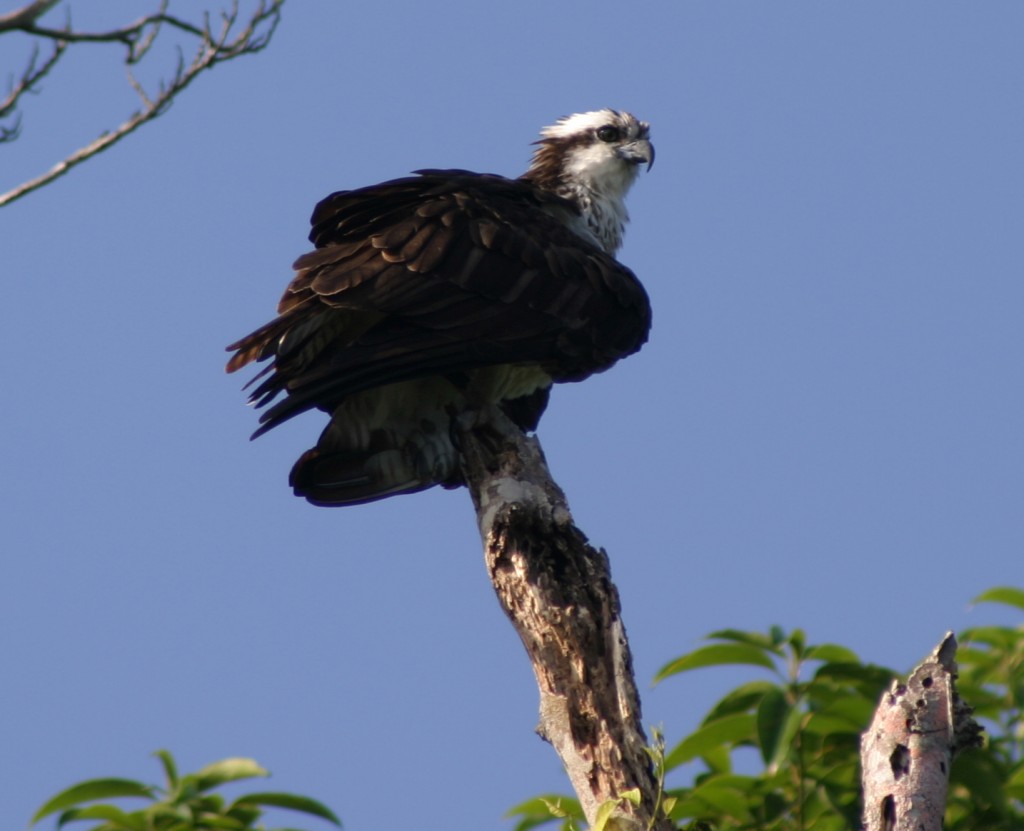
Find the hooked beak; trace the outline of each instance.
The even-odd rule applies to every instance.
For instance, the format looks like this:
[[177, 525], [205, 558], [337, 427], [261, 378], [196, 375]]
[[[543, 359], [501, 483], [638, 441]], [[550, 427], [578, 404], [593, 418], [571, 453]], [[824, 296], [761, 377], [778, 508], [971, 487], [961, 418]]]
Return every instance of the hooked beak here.
[[628, 163], [638, 165], [642, 163], [646, 163], [648, 172], [653, 165], [655, 157], [655, 151], [654, 147], [648, 139], [639, 139], [621, 146], [617, 152], [618, 156]]

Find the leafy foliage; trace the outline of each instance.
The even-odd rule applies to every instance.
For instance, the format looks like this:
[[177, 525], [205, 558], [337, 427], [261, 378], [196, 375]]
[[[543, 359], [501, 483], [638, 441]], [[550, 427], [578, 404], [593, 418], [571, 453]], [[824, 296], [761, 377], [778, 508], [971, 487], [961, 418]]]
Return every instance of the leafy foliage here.
[[585, 819], [580, 803], [575, 797], [551, 794], [532, 798], [513, 807], [506, 813], [506, 817], [520, 817], [515, 827], [516, 831], [525, 831], [557, 821], [559, 831], [575, 831]]
[[[108, 778], [88, 780], [69, 787], [49, 799], [32, 818], [33, 825], [46, 817], [60, 812], [57, 822], [58, 830], [71, 821], [91, 820], [97, 822], [88, 831], [251, 831], [262, 831], [262, 807], [284, 808], [322, 818], [340, 827], [340, 821], [328, 808], [311, 798], [289, 793], [259, 792], [246, 794], [229, 802], [212, 791], [227, 783], [270, 775], [252, 759], [230, 758], [208, 765], [195, 773], [179, 776], [174, 759], [168, 751], [160, 750], [156, 754], [164, 770], [165, 784], [163, 788], [126, 779]], [[110, 803], [91, 804], [103, 799], [142, 798], [150, 802], [146, 807], [130, 812]]]
[[[836, 644], [808, 645], [805, 633], [773, 627], [766, 633], [722, 629], [707, 636], [709, 644], [671, 660], [656, 674], [657, 683], [702, 667], [746, 665], [768, 676], [744, 683], [718, 701], [693, 733], [666, 750], [657, 733], [651, 752], [659, 778], [692, 763], [700, 766], [690, 786], [667, 789], [661, 805], [680, 828], [704, 831], [804, 831], [852, 831], [860, 828], [859, 743], [881, 695], [899, 673], [861, 661], [853, 651]], [[975, 628], [961, 633], [959, 692], [987, 727], [989, 738], [984, 748], [963, 752], [953, 765], [945, 827], [951, 831], [1020, 831], [1024, 820], [1024, 626]], [[578, 804], [572, 798], [549, 796], [525, 802], [509, 811], [519, 819], [515, 831], [523, 831], [556, 821], [564, 831], [583, 825]], [[998, 587], [979, 596], [974, 602], [994, 602], [1024, 610], [1024, 590]], [[753, 774], [736, 772], [737, 751], [755, 750], [762, 770]]]
[[[963, 699], [972, 705], [975, 718], [986, 725], [989, 738], [984, 752], [969, 752], [958, 758], [951, 771], [951, 783], [945, 826], [950, 831], [972, 831], [976, 829], [1017, 830], [1024, 828], [1024, 624], [1017, 627], [977, 627], [962, 632], [958, 659], [960, 673], [958, 688]], [[992, 602], [1011, 606], [1024, 612], [1024, 590], [1004, 587], [990, 590], [973, 599], [975, 603]]]
[[[809, 645], [802, 630], [787, 633], [775, 626], [766, 634], [723, 629], [708, 636], [714, 643], [672, 661], [658, 673], [657, 681], [712, 664], [752, 664], [768, 670], [769, 678], [749, 682], [730, 692], [713, 707], [696, 731], [669, 750], [663, 763], [668, 772], [689, 762], [700, 761], [707, 770], [696, 776], [693, 786], [669, 792], [677, 799], [670, 815], [676, 820], [701, 821], [723, 829], [856, 828], [859, 824], [857, 757], [860, 733], [867, 724], [881, 692], [894, 675], [891, 671], [861, 662], [853, 651], [835, 644]], [[758, 775], [738, 774], [733, 767], [733, 753], [740, 748], [757, 749], [764, 770]]]
[[[658, 792], [658, 807], [682, 828], [694, 831], [853, 831], [860, 828], [859, 742], [882, 692], [898, 673], [860, 661], [855, 652], [836, 644], [808, 645], [805, 633], [773, 627], [766, 633], [722, 629], [707, 636], [710, 643], [667, 663], [656, 675], [657, 683], [700, 668], [744, 664], [768, 675], [739, 685], [715, 704], [696, 730], [668, 749], [659, 730], [649, 751], [660, 783], [673, 771], [693, 762], [701, 766], [691, 785]], [[1024, 827], [1024, 626], [978, 627], [961, 633], [959, 692], [988, 730], [987, 746], [958, 755], [952, 770], [945, 826], [950, 831], [1017, 831]], [[269, 775], [253, 759], [227, 758], [180, 777], [170, 752], [156, 752], [164, 772], [164, 787], [118, 778], [93, 779], [71, 786], [52, 797], [34, 814], [32, 824], [58, 813], [57, 830], [72, 821], [95, 821], [88, 831], [262, 831], [263, 807], [286, 808], [342, 825], [329, 808], [310, 798], [289, 793], [254, 792], [229, 801], [211, 792], [227, 783]], [[516, 805], [507, 815], [518, 818], [516, 831], [557, 824], [560, 831], [573, 831], [585, 822], [576, 798], [547, 794]], [[976, 597], [974, 603], [998, 603], [1024, 611], [1024, 589], [1000, 587]], [[734, 769], [736, 751], [755, 750], [762, 769], [758, 774], [740, 773]], [[604, 826], [621, 803], [638, 799], [638, 793], [628, 792], [602, 806], [598, 824]], [[140, 798], [149, 804], [133, 812], [102, 800]]]

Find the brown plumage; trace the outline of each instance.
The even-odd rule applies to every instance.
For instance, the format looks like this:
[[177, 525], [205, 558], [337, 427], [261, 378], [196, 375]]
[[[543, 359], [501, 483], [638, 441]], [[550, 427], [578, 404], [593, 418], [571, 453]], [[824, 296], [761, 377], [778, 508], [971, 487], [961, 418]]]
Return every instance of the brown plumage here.
[[498, 403], [522, 429], [535, 429], [553, 381], [576, 381], [603, 370], [643, 345], [651, 321], [647, 296], [632, 272], [578, 231], [580, 204], [528, 181], [455, 170], [427, 170], [415, 176], [329, 196], [314, 209], [310, 239], [316, 248], [295, 261], [296, 273], [278, 306], [279, 317], [227, 348], [235, 352], [226, 368], [232, 372], [252, 362], [270, 359], [249, 399], [259, 407], [268, 405], [255, 436], [306, 410], [318, 408], [333, 415], [317, 446], [301, 456], [290, 476], [294, 490], [316, 504], [353, 504], [442, 484], [459, 484], [458, 455], [450, 440], [450, 418], [468, 407]]

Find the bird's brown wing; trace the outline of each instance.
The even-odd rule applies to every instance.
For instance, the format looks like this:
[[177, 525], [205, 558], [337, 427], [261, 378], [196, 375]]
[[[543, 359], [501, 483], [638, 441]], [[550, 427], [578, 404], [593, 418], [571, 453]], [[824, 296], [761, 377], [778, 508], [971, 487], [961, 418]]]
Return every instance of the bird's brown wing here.
[[314, 210], [310, 238], [316, 248], [295, 261], [296, 274], [280, 302], [278, 318], [227, 348], [236, 352], [226, 367], [231, 372], [253, 361], [272, 359], [250, 399], [262, 407], [283, 391], [288, 395], [263, 413], [259, 433], [309, 408], [333, 409], [344, 397], [370, 388], [426, 376], [455, 376], [473, 369], [504, 364], [539, 365], [556, 380], [578, 380], [606, 368], [643, 345], [651, 321], [647, 295], [631, 271], [569, 229], [556, 215], [570, 216], [572, 205], [524, 181], [462, 171], [421, 171], [420, 175], [326, 197]]

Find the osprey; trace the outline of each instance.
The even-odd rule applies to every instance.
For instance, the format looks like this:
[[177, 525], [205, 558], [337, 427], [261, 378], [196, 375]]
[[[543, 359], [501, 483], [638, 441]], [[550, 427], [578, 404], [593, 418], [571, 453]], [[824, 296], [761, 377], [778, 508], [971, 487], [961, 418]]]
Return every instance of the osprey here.
[[625, 112], [608, 109], [565, 117], [542, 131], [529, 170], [517, 179], [458, 170], [419, 170], [416, 175], [327, 196], [313, 211], [309, 238], [315, 247], [294, 263], [295, 274], [278, 306], [278, 317], [230, 346], [229, 372], [269, 358], [249, 402], [261, 407], [285, 394], [262, 414], [255, 437], [299, 413], [318, 407], [332, 416], [317, 445], [300, 456], [289, 476], [295, 493], [318, 505], [352, 505], [430, 487], [461, 485], [458, 450], [452, 440], [451, 419], [470, 408], [497, 404], [521, 430], [535, 430], [554, 382], [580, 381], [638, 350], [647, 338], [651, 316], [647, 294], [633, 273], [615, 259], [628, 217], [623, 200], [643, 164], [650, 168], [654, 159], [648, 124]]

